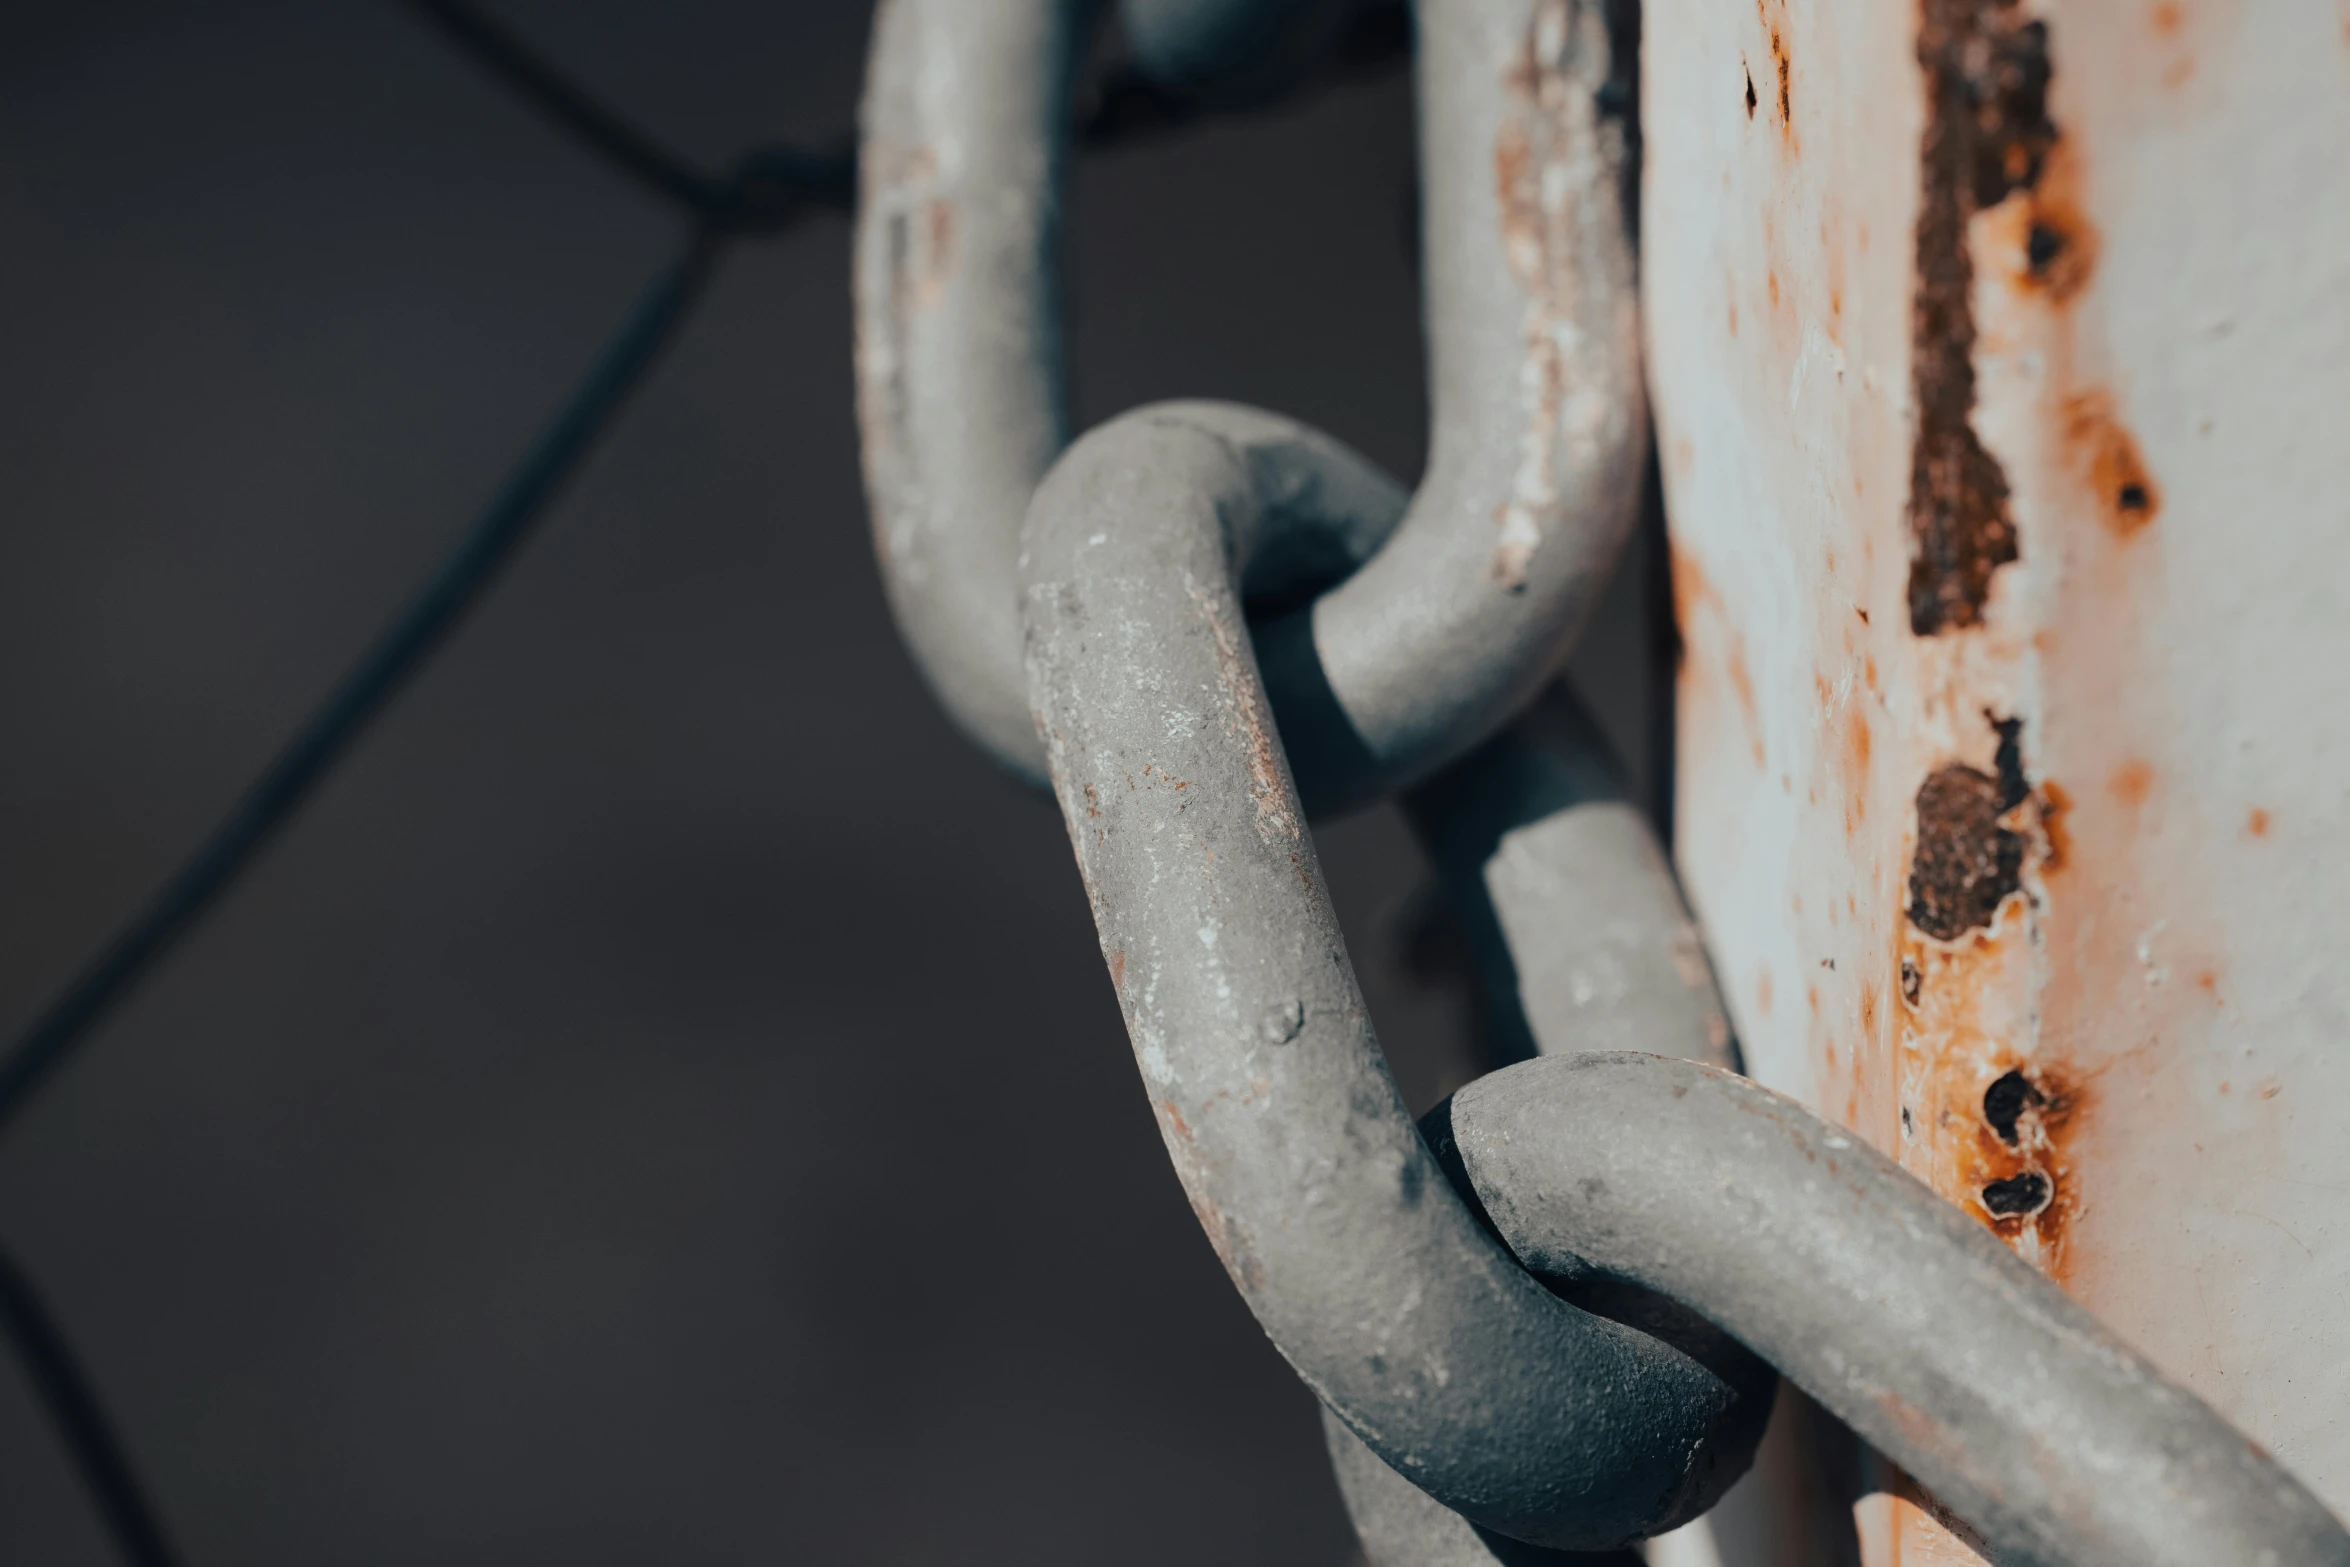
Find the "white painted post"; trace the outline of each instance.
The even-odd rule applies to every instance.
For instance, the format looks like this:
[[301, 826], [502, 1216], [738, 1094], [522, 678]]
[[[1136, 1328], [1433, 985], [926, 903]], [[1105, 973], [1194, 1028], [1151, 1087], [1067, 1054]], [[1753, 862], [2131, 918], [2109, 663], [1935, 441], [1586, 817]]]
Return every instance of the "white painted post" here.
[[[1650, 0], [1644, 31], [1644, 302], [1683, 637], [1676, 850], [1755, 1076], [1848, 1123], [1972, 1212], [2348, 1514], [2350, 1505], [2350, 801], [2350, 12], [2337, 0], [1934, 0], [1905, 4]], [[1859, 1509], [1872, 1567], [1977, 1560], [1900, 1482]], [[1724, 1531], [1732, 1565], [1795, 1559]]]

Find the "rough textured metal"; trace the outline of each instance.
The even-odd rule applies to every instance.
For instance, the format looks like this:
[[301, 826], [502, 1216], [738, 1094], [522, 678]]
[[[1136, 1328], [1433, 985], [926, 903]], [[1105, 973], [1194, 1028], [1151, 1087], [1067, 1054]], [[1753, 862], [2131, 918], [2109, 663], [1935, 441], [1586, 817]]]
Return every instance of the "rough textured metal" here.
[[[2320, 870], [2350, 855], [2342, 515], [2350, 467], [2340, 410], [2350, 406], [2350, 39], [2337, 8], [2277, 0], [1744, 8], [1655, 0], [1644, 50], [1646, 315], [1683, 632], [1678, 853], [1756, 1076], [1850, 1125], [1983, 1222], [2345, 1510], [2350, 1505], [2350, 1359], [2339, 1354], [2350, 1253], [2349, 882]], [[1912, 1499], [1864, 1505], [1874, 1564], [1971, 1561]]]
[[[1534, 695], [1562, 658], [1622, 545], [1635, 511], [1645, 430], [1632, 266], [1620, 198], [1626, 135], [1602, 107], [1614, 54], [1599, 6], [1576, 0], [1424, 0], [1417, 15], [1433, 429], [1429, 469], [1401, 526], [1374, 560], [1309, 606], [1257, 628], [1256, 641], [1309, 808], [1330, 809], [1425, 774], [1462, 753]], [[1030, 489], [1062, 439], [1050, 253], [1072, 8], [1039, 0], [890, 0], [879, 19], [865, 114], [864, 198], [856, 262], [860, 413], [880, 560], [901, 625], [933, 685], [966, 728], [1010, 767], [1036, 777], [1044, 760], [1026, 716], [1012, 588], [1014, 544]]]
[[1998, 1561], [2017, 1567], [2345, 1567], [2350, 1536], [2313, 1495], [2209, 1407], [2159, 1373], [1983, 1228], [1858, 1138], [1746, 1080], [1689, 1062], [1632, 1053], [1578, 1053], [1515, 1065], [1469, 1086], [1429, 1117], [1452, 1147], [1496, 1228], [1523, 1262], [1548, 1279], [1626, 1278], [1695, 1308], [1764, 1356], [1927, 1485]]
[[1340, 1491], [1370, 1567], [1579, 1567], [1641, 1567], [1642, 1552], [1631, 1548], [1605, 1552], [1561, 1551], [1527, 1544], [1479, 1527], [1432, 1499], [1386, 1464], [1325, 1407], [1322, 1415], [1325, 1440]]
[[1018, 665], [1020, 638], [1014, 564], [1019, 526], [1034, 488], [1066, 439], [1059, 359], [1060, 302], [1055, 263], [1070, 70], [1085, 8], [1080, 0], [887, 0], [878, 8], [861, 120], [860, 195], [854, 262], [858, 415], [877, 554], [898, 627], [945, 708], [982, 746], [1020, 772], [1041, 780], [1042, 763]]
[[[1524, 717], [1411, 796], [1410, 811], [1465, 929], [1489, 993], [1487, 1043], [1503, 1060], [1639, 1042], [1648, 1048], [1726, 1066], [1734, 1053], [1708, 969], [1670, 871], [1645, 820], [1623, 803], [1621, 774], [1602, 734], [1563, 683]], [[1421, 1492], [1326, 1413], [1325, 1436], [1350, 1515], [1372, 1567], [1486, 1567], [1594, 1561], [1589, 1555], [1548, 1552], [1478, 1528]], [[1704, 1352], [1757, 1418], [1770, 1407], [1773, 1375], [1733, 1346], [1685, 1338], [1682, 1347]], [[1703, 1517], [1684, 1526], [1678, 1547], [1711, 1550], [1710, 1526]]]
[[1746, 1446], [1712, 1438], [1741, 1417], [1730, 1385], [1658, 1339], [1566, 1305], [1525, 1274], [1478, 1226], [1422, 1143], [1388, 1074], [1349, 963], [1249, 643], [1240, 603], [1262, 540], [1360, 525], [1349, 509], [1382, 487], [1366, 464], [1288, 421], [1238, 408], [1183, 404], [1129, 414], [1078, 443], [1040, 490], [1024, 536], [1024, 601], [1032, 698], [1113, 983], [1168, 1150], [1209, 1239], [1262, 1325], [1305, 1380], [1384, 1460], [1475, 1522], [1535, 1543], [1600, 1549], [1667, 1527], [1708, 1504], [1746, 1462]]
[[1539, 1054], [1611, 1049], [1680, 1054], [1726, 1068], [1735, 1066], [1732, 1041], [1705, 951], [1648, 822], [1622, 801], [1592, 801], [1507, 832], [1484, 871], [1485, 882], [1519, 971], [1519, 995]]

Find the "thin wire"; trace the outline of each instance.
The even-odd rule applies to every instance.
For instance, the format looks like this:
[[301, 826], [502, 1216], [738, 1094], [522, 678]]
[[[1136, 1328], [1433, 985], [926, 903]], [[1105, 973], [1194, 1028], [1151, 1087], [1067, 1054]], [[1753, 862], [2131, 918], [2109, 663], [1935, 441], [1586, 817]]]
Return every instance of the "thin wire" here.
[[462, 50], [558, 124], [660, 196], [687, 208], [706, 222], [733, 232], [772, 232], [814, 207], [846, 211], [855, 201], [853, 138], [828, 153], [807, 153], [780, 147], [760, 148], [744, 158], [732, 178], [713, 178], [572, 83], [513, 33], [463, 0], [409, 0], [410, 5]]
[[700, 294], [716, 256], [720, 236], [699, 228], [683, 254], [659, 274], [598, 362], [465, 536], [182, 868], [27, 1028], [0, 1062], [0, 1130], [74, 1047], [191, 925], [225, 892], [492, 583], [630, 393], [637, 388]]
[[6, 1252], [0, 1249], [0, 1331], [5, 1331], [38, 1397], [65, 1442], [105, 1526], [125, 1558], [137, 1567], [179, 1567], [180, 1558], [171, 1546], [85, 1374], [31, 1280]]
[[690, 163], [565, 79], [503, 26], [460, 0], [410, 0], [412, 7], [459, 46], [541, 110], [595, 148], [602, 155], [662, 195], [706, 215], [715, 211], [722, 194], [717, 186]]

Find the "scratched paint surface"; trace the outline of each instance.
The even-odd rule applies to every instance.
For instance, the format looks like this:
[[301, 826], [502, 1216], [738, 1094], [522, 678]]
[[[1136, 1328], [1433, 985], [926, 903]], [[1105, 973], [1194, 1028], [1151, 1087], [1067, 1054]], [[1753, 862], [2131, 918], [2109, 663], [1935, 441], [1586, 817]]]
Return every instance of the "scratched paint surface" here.
[[[2335, 10], [2280, 0], [2028, 5], [1932, 0], [1915, 9], [1757, 0], [1732, 25], [1692, 0], [1657, 0], [1644, 57], [1646, 322], [1684, 641], [1677, 852], [1755, 1075], [1843, 1119], [1970, 1211], [2274, 1451], [2338, 1510], [2350, 1510], [2350, 1363], [2331, 1349], [2350, 1320], [2349, 891], [2332, 871], [2350, 847], [2350, 259], [2350, 32]], [[1871, 1564], [1975, 1560], [1924, 1508], [1880, 1496], [1860, 1509]], [[1778, 1562], [1758, 1532], [1723, 1544], [1731, 1564]]]

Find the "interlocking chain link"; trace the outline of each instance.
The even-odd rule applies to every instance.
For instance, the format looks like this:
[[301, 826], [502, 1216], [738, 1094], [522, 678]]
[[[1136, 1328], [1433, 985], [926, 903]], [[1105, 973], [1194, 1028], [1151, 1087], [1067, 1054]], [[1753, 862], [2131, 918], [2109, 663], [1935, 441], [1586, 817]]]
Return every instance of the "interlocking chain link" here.
[[[1771, 1386], [1749, 1345], [1920, 1479], [2003, 1563], [2350, 1564], [2350, 1537], [2292, 1477], [1927, 1188], [1805, 1109], [1694, 1058], [1721, 1051], [1719, 1015], [1660, 857], [1571, 849], [1588, 899], [1650, 910], [1641, 1054], [1565, 1053], [1492, 1074], [1414, 1128], [1387, 1073], [1317, 866], [1306, 815], [1405, 785], [1463, 757], [1551, 679], [1629, 529], [1646, 438], [1631, 257], [1622, 205], [1626, 88], [1597, 0], [1421, 0], [1417, 12], [1433, 436], [1428, 476], [1411, 499], [1337, 443], [1278, 416], [1221, 404], [1166, 405], [1120, 416], [1066, 450], [1053, 261], [1068, 83], [1087, 8], [1073, 0], [884, 0], [866, 100], [856, 275], [859, 403], [879, 559], [901, 627], [948, 710], [1006, 766], [1054, 786], [1169, 1155], [1214, 1247], [1267, 1332], [1330, 1410], [1341, 1482], [1377, 1561], [1524, 1561], [1518, 1542], [1588, 1551], [1643, 1538], [1702, 1510], [1747, 1463]], [[1217, 0], [1133, 0], [1136, 33], [1188, 73], [1245, 66], [1264, 15]], [[1250, 623], [1249, 599], [1324, 584], [1309, 606]], [[1651, 1293], [1600, 1316], [1559, 1297], [1630, 1288]], [[1497, 808], [1554, 808], [1536, 788]]]

